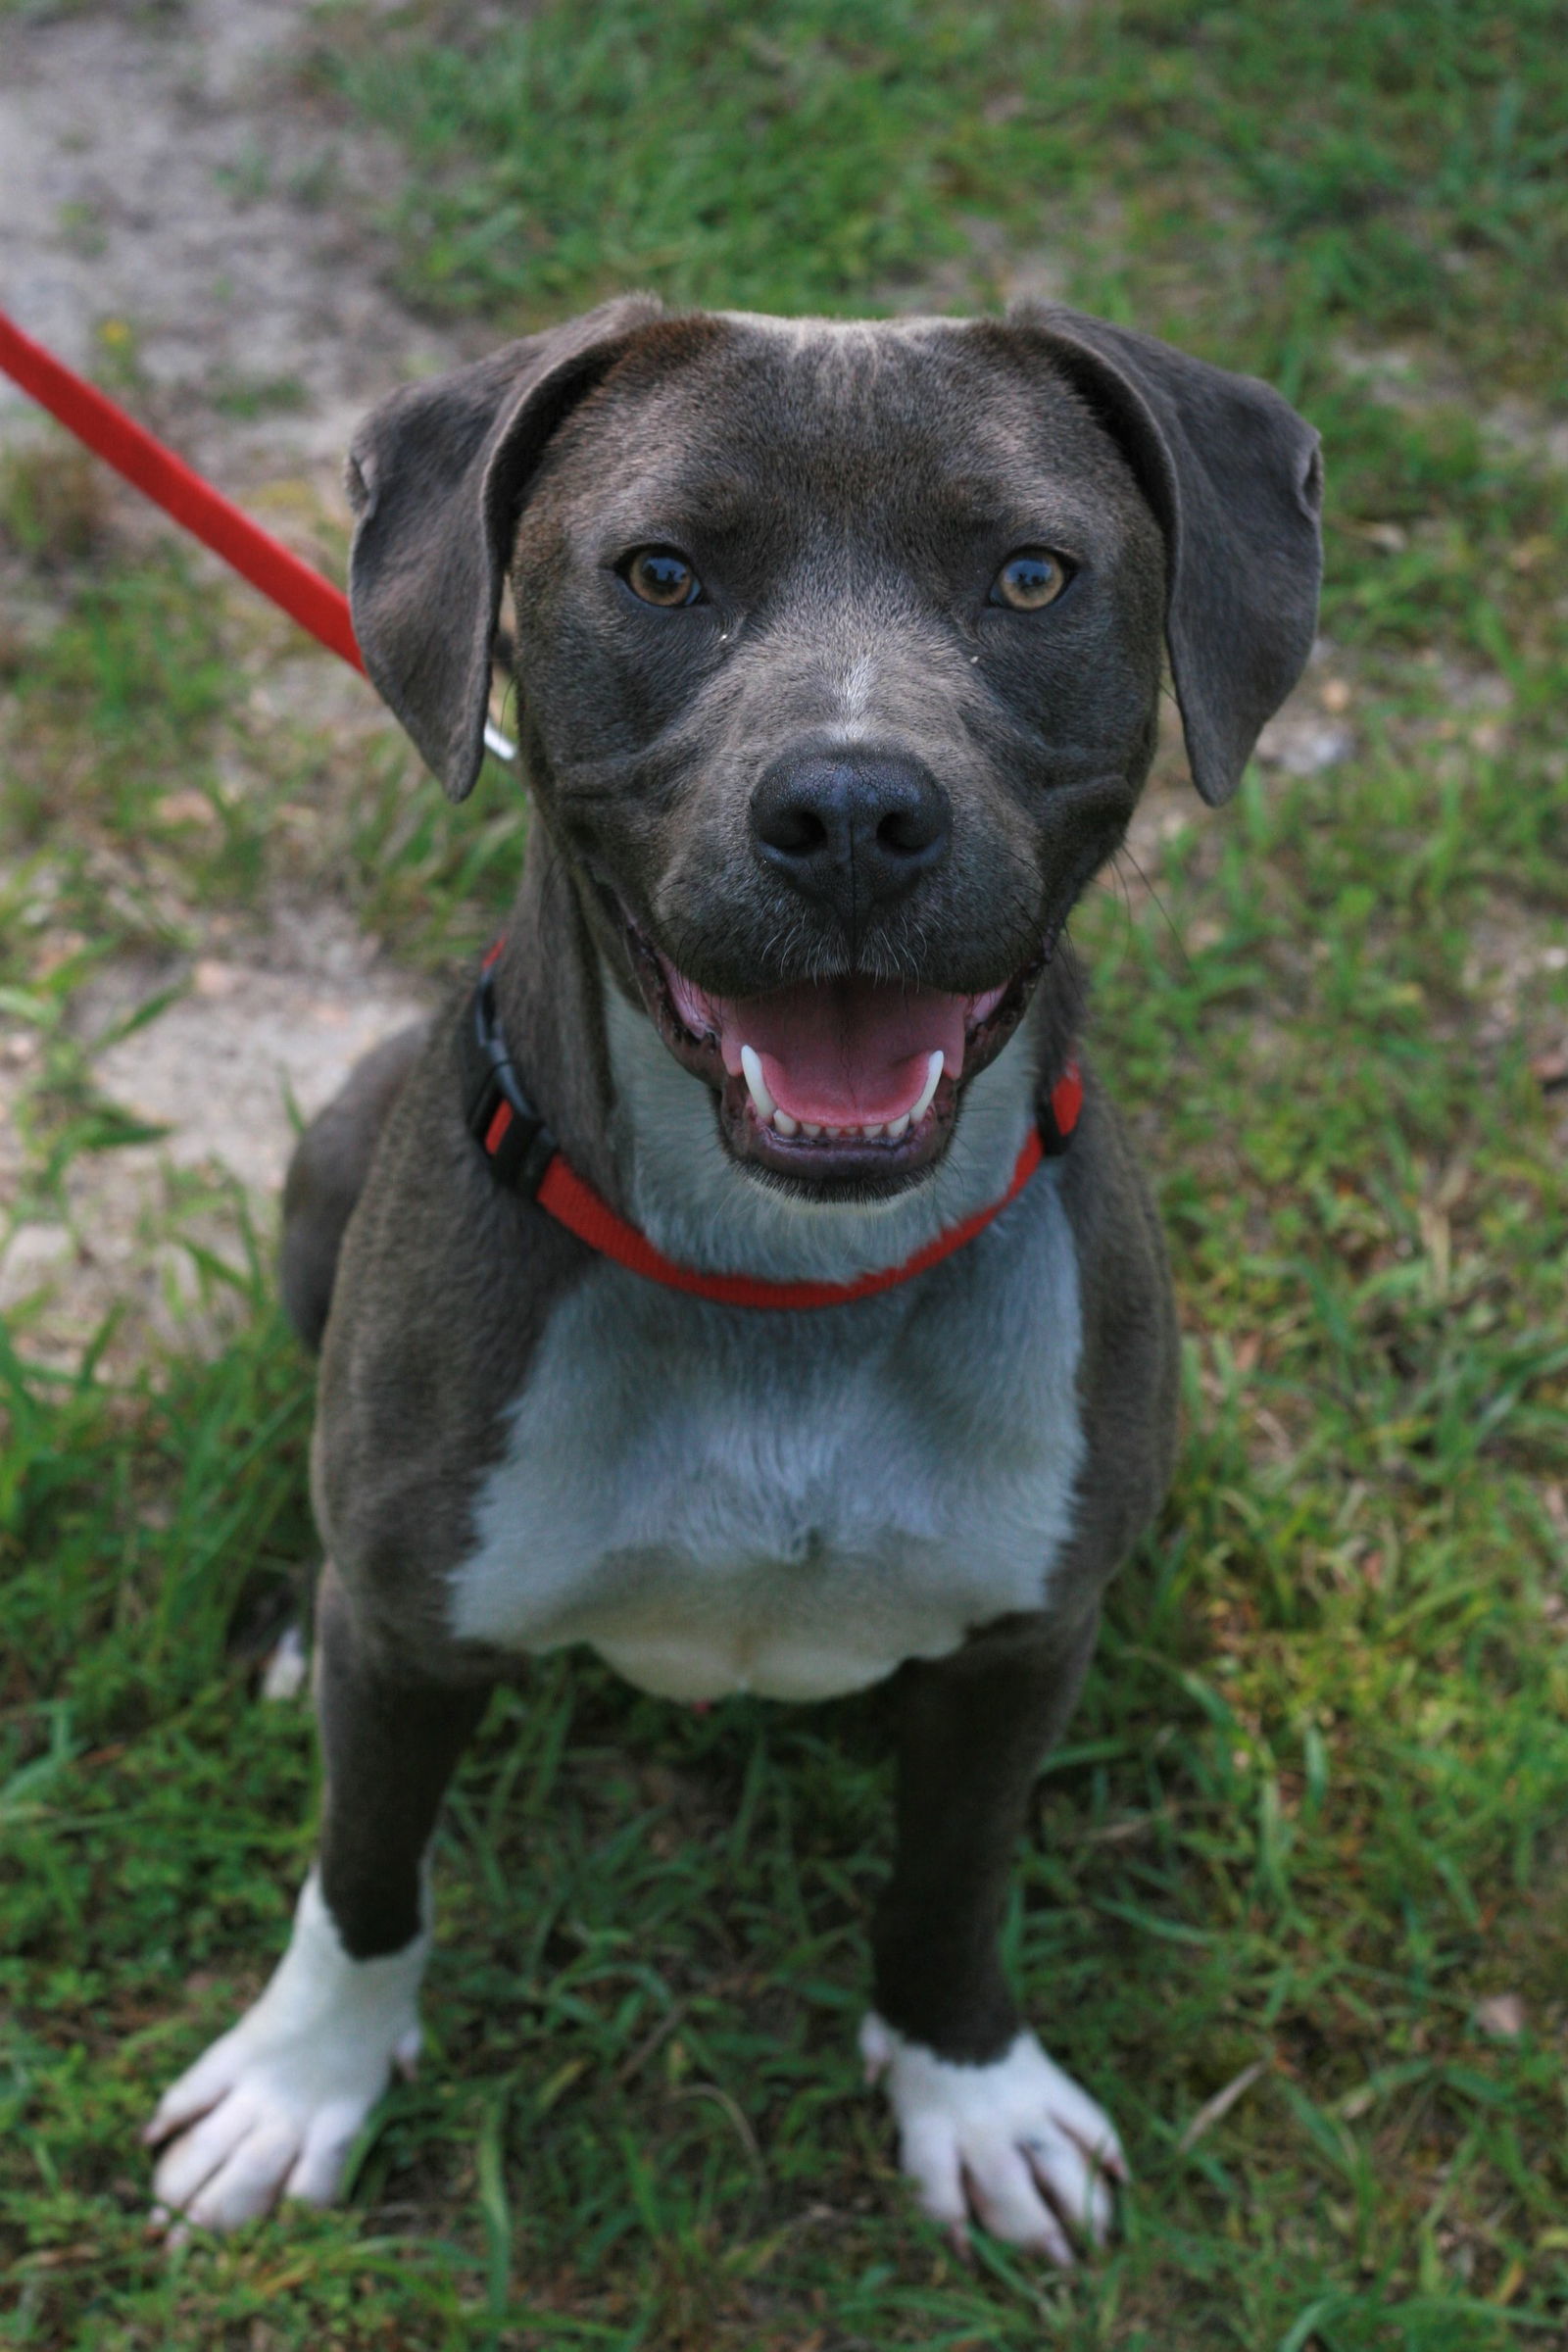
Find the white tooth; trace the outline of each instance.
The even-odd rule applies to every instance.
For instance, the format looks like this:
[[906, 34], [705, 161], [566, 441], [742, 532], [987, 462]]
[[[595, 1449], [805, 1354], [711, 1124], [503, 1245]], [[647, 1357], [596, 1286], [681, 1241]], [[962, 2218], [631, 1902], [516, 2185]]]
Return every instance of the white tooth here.
[[772, 1123], [776, 1132], [787, 1138], [794, 1138], [800, 1131], [800, 1123], [781, 1109], [774, 1109], [772, 1116]]
[[760, 1120], [763, 1125], [773, 1118], [776, 1106], [765, 1084], [760, 1057], [751, 1046], [743, 1044], [741, 1050], [742, 1070]]
[[884, 1124], [866, 1125], [862, 1130], [865, 1140], [880, 1140], [886, 1133], [886, 1128]]
[[889, 1139], [895, 1141], [901, 1140], [910, 1126], [910, 1114], [906, 1113], [887, 1124], [886, 1132]]
[[819, 1140], [825, 1131], [820, 1124], [808, 1121], [801, 1121], [802, 1130], [807, 1137], [811, 1140]]
[[927, 1077], [919, 1097], [910, 1111], [909, 1116], [911, 1124], [918, 1124], [930, 1106], [938, 1085], [944, 1073], [944, 1053], [940, 1049], [933, 1052], [930, 1057]]

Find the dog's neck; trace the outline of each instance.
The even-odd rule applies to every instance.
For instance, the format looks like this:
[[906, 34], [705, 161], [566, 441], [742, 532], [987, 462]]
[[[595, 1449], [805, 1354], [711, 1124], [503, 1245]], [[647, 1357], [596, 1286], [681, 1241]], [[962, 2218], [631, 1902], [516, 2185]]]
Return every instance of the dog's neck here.
[[711, 1090], [671, 1056], [643, 1008], [628, 999], [592, 940], [573, 891], [536, 829], [523, 889], [496, 974], [501, 1014], [518, 1068], [570, 1162], [667, 1257], [705, 1271], [745, 1273], [764, 1280], [846, 1281], [904, 1262], [940, 1235], [996, 1200], [1006, 1189], [1035, 1112], [1042, 1063], [1040, 1005], [996, 1059], [967, 1084], [948, 1153], [924, 1181], [887, 1201], [812, 1201], [758, 1179], [731, 1160], [721, 1142]]

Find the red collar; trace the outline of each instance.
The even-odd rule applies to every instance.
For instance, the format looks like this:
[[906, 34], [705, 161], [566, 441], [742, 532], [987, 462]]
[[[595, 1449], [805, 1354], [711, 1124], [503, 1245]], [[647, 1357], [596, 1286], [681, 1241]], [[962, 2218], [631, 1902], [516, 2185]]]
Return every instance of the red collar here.
[[844, 1283], [768, 1281], [743, 1274], [710, 1273], [671, 1260], [617, 1212], [568, 1164], [527, 1098], [511, 1060], [494, 1003], [493, 981], [488, 968], [481, 975], [460, 1028], [466, 1124], [485, 1153], [498, 1180], [525, 1194], [595, 1251], [653, 1281], [731, 1306], [798, 1310], [846, 1304], [891, 1289], [930, 1269], [974, 1239], [1020, 1194], [1044, 1157], [1063, 1152], [1077, 1124], [1083, 1101], [1082, 1077], [1076, 1060], [1068, 1060], [1025, 1141], [1006, 1189], [996, 1200], [941, 1234], [905, 1261]]

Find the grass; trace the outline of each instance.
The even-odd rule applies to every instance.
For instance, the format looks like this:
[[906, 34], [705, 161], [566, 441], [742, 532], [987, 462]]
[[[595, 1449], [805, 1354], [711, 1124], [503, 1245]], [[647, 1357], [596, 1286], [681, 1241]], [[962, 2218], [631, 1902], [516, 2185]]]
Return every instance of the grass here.
[[[146, 2173], [132, 2134], [157, 2086], [260, 1984], [310, 1846], [311, 1740], [302, 1711], [253, 1704], [254, 1662], [313, 1547], [303, 1492], [310, 1377], [278, 1324], [259, 1249], [224, 1276], [236, 1306], [223, 1347], [41, 1364], [24, 1314], [0, 1358], [3, 1668], [0, 2223], [13, 2266], [3, 2340], [47, 2348], [551, 2346], [811, 2352], [903, 2345], [1160, 2352], [1469, 2352], [1568, 2341], [1564, 2036], [1568, 2032], [1568, 1327], [1564, 1320], [1568, 876], [1564, 487], [1540, 455], [1564, 336], [1568, 64], [1557, 8], [1302, 3], [1054, 9], [607, 2], [491, 20], [433, 6], [329, 16], [310, 75], [413, 160], [397, 228], [409, 293], [516, 329], [633, 279], [685, 299], [838, 309], [978, 299], [1036, 281], [1283, 381], [1325, 432], [1331, 472], [1326, 646], [1304, 703], [1350, 733], [1349, 756], [1312, 775], [1255, 769], [1232, 809], [1207, 817], [1161, 764], [1150, 832], [1077, 922], [1097, 972], [1097, 1053], [1135, 1115], [1162, 1200], [1187, 1329], [1187, 1440], [1170, 1510], [1126, 1576], [1068, 1746], [1046, 1769], [1007, 1938], [1046, 2038], [1117, 2115], [1138, 2176], [1118, 2246], [1067, 2282], [983, 2244], [967, 2272], [911, 2217], [850, 2053], [886, 1825], [874, 1701], [813, 1712], [736, 1702], [700, 1719], [638, 1696], [585, 1660], [555, 1661], [494, 1710], [449, 1810], [427, 2063], [368, 2134], [349, 2206], [164, 2261], [140, 2235]], [[22, 612], [0, 706], [0, 1014], [32, 1054], [24, 1146], [34, 1199], [118, 1139], [71, 1025], [77, 997], [110, 958], [190, 946], [217, 912], [243, 923], [281, 886], [337, 893], [410, 961], [445, 966], [472, 953], [515, 875], [522, 820], [497, 780], [456, 813], [394, 745], [345, 747], [234, 692], [291, 658], [282, 631], [185, 561], [116, 542], [81, 490], [32, 460], [0, 492]]]

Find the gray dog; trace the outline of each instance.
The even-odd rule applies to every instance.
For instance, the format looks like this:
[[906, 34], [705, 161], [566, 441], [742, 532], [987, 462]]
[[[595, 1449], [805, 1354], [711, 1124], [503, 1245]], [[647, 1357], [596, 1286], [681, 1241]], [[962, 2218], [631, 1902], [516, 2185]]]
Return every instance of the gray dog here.
[[1317, 438], [1269, 388], [1063, 309], [868, 324], [666, 314], [633, 297], [387, 399], [352, 453], [354, 619], [375, 684], [456, 799], [478, 772], [502, 586], [511, 566], [523, 748], [537, 807], [521, 898], [480, 983], [450, 1014], [373, 1054], [302, 1141], [286, 1196], [284, 1293], [306, 1338], [324, 1341], [313, 1483], [327, 1563], [318, 1594], [316, 1693], [325, 1764], [324, 1825], [286, 1953], [257, 2004], [166, 2094], [151, 2128], [162, 2220], [225, 2228], [288, 2196], [329, 2200], [365, 2116], [418, 2046], [416, 1996], [431, 1942], [424, 1860], [444, 1787], [495, 1683], [522, 1657], [581, 1641], [641, 1689], [686, 1701], [741, 1690], [811, 1701], [888, 1682], [898, 1765], [896, 1860], [874, 1923], [874, 2003], [860, 2034], [924, 2209], [960, 2236], [970, 2221], [1061, 2262], [1105, 2232], [1123, 2159], [1113, 2127], [1024, 2026], [997, 1955], [1011, 1854], [1041, 1757], [1067, 1719], [1093, 1647], [1104, 1586], [1164, 1494], [1173, 1449], [1176, 1335], [1161, 1241], [1117, 1115], [1079, 1055], [1080, 985], [1061, 936], [1074, 901], [1121, 841], [1152, 758], [1167, 648], [1195, 783], [1220, 803], [1308, 655], [1319, 576]]

